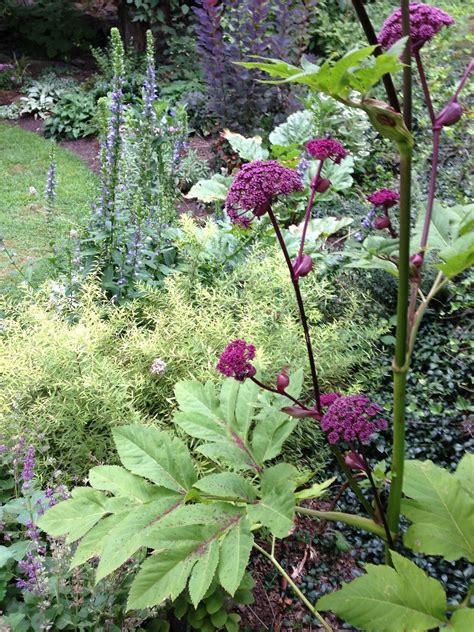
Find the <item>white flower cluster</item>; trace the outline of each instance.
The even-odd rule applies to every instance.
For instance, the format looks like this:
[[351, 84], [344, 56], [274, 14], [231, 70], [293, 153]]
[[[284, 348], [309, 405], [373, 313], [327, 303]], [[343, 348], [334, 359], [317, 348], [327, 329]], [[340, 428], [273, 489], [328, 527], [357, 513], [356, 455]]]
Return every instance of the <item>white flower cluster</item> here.
[[150, 373], [154, 375], [160, 376], [164, 374], [166, 370], [166, 363], [161, 359], [156, 357], [155, 361], [154, 359], [150, 368]]

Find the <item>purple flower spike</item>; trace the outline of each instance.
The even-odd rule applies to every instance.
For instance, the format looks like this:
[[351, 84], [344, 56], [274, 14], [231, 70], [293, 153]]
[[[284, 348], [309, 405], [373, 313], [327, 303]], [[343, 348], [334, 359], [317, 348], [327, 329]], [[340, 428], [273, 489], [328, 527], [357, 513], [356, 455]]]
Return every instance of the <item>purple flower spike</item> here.
[[218, 363], [216, 367], [218, 371], [227, 377], [232, 377], [238, 381], [242, 381], [249, 377], [253, 377], [256, 373], [256, 368], [249, 362], [254, 359], [256, 350], [254, 345], [247, 344], [244, 340], [238, 339], [231, 342], [225, 349], [221, 355]]
[[341, 144], [334, 140], [326, 138], [327, 139], [314, 139], [306, 143], [306, 148], [309, 154], [314, 158], [321, 160], [329, 159], [338, 164], [348, 155], [348, 153]]
[[[412, 43], [412, 48], [416, 53], [427, 42], [431, 40], [444, 26], [448, 26], [454, 23], [454, 19], [449, 14], [442, 10], [432, 6], [421, 3], [410, 3], [410, 23], [411, 27], [410, 32]], [[389, 48], [402, 37], [402, 29], [401, 10], [397, 9], [390, 17], [386, 19], [378, 36], [378, 40], [382, 47]]]
[[357, 439], [364, 443], [369, 442], [377, 430], [387, 428], [387, 422], [378, 416], [381, 410], [379, 406], [363, 395], [353, 395], [349, 396], [342, 396], [338, 398], [331, 404], [321, 420], [321, 428], [328, 435], [328, 440], [332, 445], [343, 441], [349, 443]]
[[367, 200], [375, 206], [379, 206], [383, 207], [387, 209], [394, 205], [398, 202], [400, 198], [399, 193], [389, 189], [380, 189], [367, 197]]
[[[249, 211], [255, 216], [259, 217], [268, 211], [273, 200], [277, 197], [282, 195], [286, 196], [295, 191], [303, 191], [303, 185], [297, 172], [281, 165], [275, 161], [255, 161], [244, 165], [235, 178], [229, 190], [226, 201], [226, 211], [232, 222], [246, 228], [250, 226], [252, 219], [244, 214]], [[237, 208], [244, 212], [239, 215]]]

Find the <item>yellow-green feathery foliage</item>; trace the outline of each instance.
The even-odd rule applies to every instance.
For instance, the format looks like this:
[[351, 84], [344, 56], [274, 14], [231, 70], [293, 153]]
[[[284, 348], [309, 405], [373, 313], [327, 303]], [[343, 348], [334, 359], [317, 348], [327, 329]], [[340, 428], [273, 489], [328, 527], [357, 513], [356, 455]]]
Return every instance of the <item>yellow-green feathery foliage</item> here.
[[[44, 435], [49, 444], [49, 453], [67, 475], [84, 475], [91, 463], [111, 458], [110, 427], [123, 423], [167, 424], [173, 411], [173, 389], [176, 382], [189, 377], [219, 381], [222, 377], [214, 370], [219, 354], [230, 340], [240, 337], [257, 346], [257, 360], [265, 379], [272, 383], [282, 365], [294, 369], [303, 366], [307, 373], [305, 348], [291, 286], [279, 253], [262, 258], [255, 254], [234, 272], [218, 278], [212, 287], [195, 284], [191, 289], [186, 276], [174, 275], [168, 281], [166, 289], [149, 292], [144, 298], [122, 307], [105, 307], [97, 299], [97, 289], [93, 286], [86, 288], [74, 320], [65, 318], [46, 292], [23, 300], [4, 323], [0, 344], [0, 433], [8, 436], [31, 429]], [[308, 276], [303, 286], [324, 390], [357, 390], [366, 379], [373, 356], [373, 345], [380, 332], [380, 324], [363, 322], [356, 315], [362, 299], [349, 291], [343, 298], [334, 296], [328, 284]], [[289, 453], [303, 457], [323, 441], [313, 421], [302, 424], [297, 438], [292, 441]], [[163, 360], [167, 368], [163, 375], [153, 375], [149, 369], [156, 358]]]

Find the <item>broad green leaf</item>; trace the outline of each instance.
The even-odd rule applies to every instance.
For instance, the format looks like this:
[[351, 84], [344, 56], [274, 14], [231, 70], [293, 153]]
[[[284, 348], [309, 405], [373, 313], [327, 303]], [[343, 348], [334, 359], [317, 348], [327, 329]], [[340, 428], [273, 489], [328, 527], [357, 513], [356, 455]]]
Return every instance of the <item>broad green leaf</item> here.
[[250, 429], [256, 412], [258, 401], [259, 388], [255, 383], [250, 380], [246, 380], [239, 385], [239, 390], [235, 407], [235, 417], [231, 424], [234, 429], [246, 444], [248, 440]]
[[66, 535], [68, 543], [76, 541], [89, 531], [100, 519], [108, 513], [105, 504], [107, 499], [101, 492], [88, 488], [75, 488], [72, 493], [72, 498], [59, 503], [46, 511], [38, 522], [38, 526], [48, 534], [56, 537]]
[[[295, 483], [282, 477], [282, 472], [287, 472], [287, 470], [282, 470], [278, 465], [263, 472], [261, 484], [262, 495], [259, 503], [252, 505], [247, 505], [247, 513], [250, 519], [255, 523], [260, 523], [269, 528], [272, 533], [278, 538], [282, 538], [288, 535], [293, 526], [295, 507], [295, 498], [294, 491]], [[285, 466], [288, 464], [280, 464]]]
[[219, 560], [219, 544], [217, 540], [213, 540], [207, 547], [194, 566], [190, 577], [188, 587], [191, 600], [195, 608], [197, 608], [210, 586], [215, 574]]
[[[221, 415], [229, 424], [233, 424], [235, 419], [235, 410], [237, 398], [239, 394], [241, 384], [245, 384], [246, 382], [241, 383], [235, 379], [229, 378], [224, 381], [219, 396]], [[248, 379], [247, 382], [251, 382]]]
[[197, 478], [188, 449], [182, 441], [152, 427], [130, 426], [122, 426], [113, 429], [113, 434], [119, 456], [124, 466], [133, 473], [147, 478], [162, 487], [185, 494], [192, 486]]
[[198, 481], [194, 486], [207, 494], [214, 496], [230, 497], [236, 499], [240, 499], [246, 502], [250, 502], [256, 498], [256, 491], [252, 484], [240, 475], [232, 472], [223, 472], [225, 473], [212, 474], [205, 477]]
[[463, 608], [454, 612], [450, 619], [449, 624], [445, 628], [451, 630], [454, 632], [467, 632], [474, 629], [474, 608]]
[[297, 500], [312, 499], [321, 497], [334, 482], [337, 477], [333, 477], [321, 483], [317, 483], [313, 484], [310, 488], [304, 489], [296, 492], [296, 497], [299, 499]]
[[470, 453], [466, 453], [462, 458], [457, 467], [455, 474], [461, 485], [468, 494], [474, 495], [474, 454]]
[[163, 495], [163, 490], [152, 484], [142, 478], [131, 473], [127, 470], [119, 466], [104, 465], [92, 468], [89, 472], [89, 481], [92, 487], [99, 490], [112, 492], [114, 495], [131, 497], [143, 502], [149, 501]]
[[[322, 218], [313, 218], [308, 222], [307, 233], [305, 243], [305, 252], [309, 254], [318, 251], [329, 237], [337, 233], [353, 223], [354, 219], [346, 217], [340, 218], [330, 216]], [[296, 256], [299, 247], [301, 236], [302, 224], [282, 230], [286, 245], [289, 251], [290, 256]]]
[[118, 522], [113, 525], [103, 542], [101, 552], [101, 557], [96, 574], [96, 582], [107, 576], [123, 564], [141, 548], [146, 545], [146, 540], [148, 533], [152, 532], [164, 519], [169, 517], [180, 508], [183, 500], [182, 496], [176, 494], [156, 501], [138, 506], [131, 512], [122, 516]]
[[328, 178], [331, 182], [331, 186], [327, 193], [329, 194], [334, 191], [339, 192], [349, 189], [353, 183], [352, 175], [354, 171], [354, 158], [351, 156], [347, 156], [338, 164], [331, 161], [325, 161], [321, 174], [323, 178]]
[[248, 563], [254, 540], [250, 527], [251, 526], [247, 519], [242, 518], [238, 524], [230, 529], [224, 538], [221, 544], [221, 550], [218, 570], [219, 580], [224, 589], [233, 597], [240, 585]]
[[74, 568], [81, 565], [94, 556], [100, 556], [105, 538], [109, 533], [111, 529], [123, 519], [123, 515], [119, 514], [114, 514], [104, 518], [89, 531], [80, 541], [71, 562], [70, 569]]
[[269, 159], [269, 151], [262, 147], [262, 139], [259, 135], [251, 138], [247, 138], [238, 133], [234, 133], [227, 129], [225, 129], [221, 135], [228, 141], [234, 151], [244, 160], [251, 161]]
[[429, 461], [407, 461], [405, 465], [404, 492], [409, 498], [402, 501], [402, 513], [413, 523], [408, 529], [404, 538], [405, 545], [416, 551], [431, 555], [441, 555], [448, 560], [456, 560], [462, 557], [474, 562], [474, 500], [463, 488], [457, 476]]
[[236, 470], [256, 470], [258, 466], [254, 460], [248, 452], [237, 445], [233, 444], [229, 441], [224, 441], [220, 442], [210, 443], [199, 446], [196, 450], [214, 462], [225, 465]]
[[420, 632], [436, 628], [446, 621], [447, 600], [441, 584], [428, 576], [412, 562], [393, 551], [391, 555], [394, 568], [383, 565], [366, 564], [367, 574], [343, 586], [341, 590], [320, 598], [316, 606], [318, 610], [330, 610], [354, 626], [368, 632]]
[[291, 113], [285, 122], [276, 127], [269, 135], [269, 139], [272, 144], [284, 147], [296, 144], [301, 145], [310, 140], [313, 136], [314, 116], [312, 112], [308, 110], [304, 110]]
[[215, 392], [209, 388], [213, 385], [205, 385], [195, 381], [188, 380], [179, 382], [175, 385], [175, 395], [180, 409], [174, 418], [174, 422], [188, 434], [196, 438], [208, 441], [215, 441], [227, 436], [226, 428]]
[[215, 174], [211, 177], [213, 178], [200, 180], [190, 188], [190, 191], [183, 196], [188, 199], [197, 199], [205, 203], [209, 203], [217, 201], [223, 201], [226, 199], [229, 188], [232, 181], [231, 177], [224, 176], [220, 174]]
[[4, 566], [7, 562], [11, 560], [20, 561], [26, 554], [29, 549], [32, 545], [30, 541], [22, 541], [13, 543], [9, 546], [0, 545], [0, 568]]

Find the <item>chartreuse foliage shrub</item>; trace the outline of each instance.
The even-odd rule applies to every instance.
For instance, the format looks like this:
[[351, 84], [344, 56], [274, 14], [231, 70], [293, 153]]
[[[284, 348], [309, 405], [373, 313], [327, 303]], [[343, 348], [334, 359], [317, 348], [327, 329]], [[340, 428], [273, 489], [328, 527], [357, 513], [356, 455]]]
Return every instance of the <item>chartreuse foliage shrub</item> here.
[[[133, 303], [119, 307], [107, 307], [100, 303], [100, 291], [92, 285], [86, 287], [72, 317], [57, 310], [62, 306], [47, 289], [5, 309], [10, 315], [4, 320], [0, 346], [0, 368], [2, 387], [0, 394], [0, 433], [10, 436], [33, 427], [41, 430], [49, 443], [49, 455], [58, 459], [60, 469], [69, 475], [85, 476], [92, 456], [100, 461], [109, 458], [111, 447], [110, 428], [129, 423], [166, 424], [171, 416], [170, 401], [175, 383], [192, 375], [201, 380], [216, 379], [215, 365], [220, 352], [228, 340], [242, 332], [258, 346], [262, 374], [274, 380], [270, 367], [286, 365], [296, 367], [305, 365], [304, 339], [299, 328], [289, 282], [282, 270], [277, 252], [263, 258], [257, 253], [232, 273], [216, 278], [213, 285], [203, 285], [184, 274], [169, 277], [165, 291], [155, 290]], [[327, 283], [309, 277], [303, 287], [309, 306], [309, 314], [325, 386], [343, 384], [355, 389], [371, 377], [375, 341], [384, 327], [378, 323], [366, 322], [356, 314], [363, 297], [349, 289], [343, 297], [335, 294]], [[320, 432], [312, 420], [303, 420], [291, 451], [296, 459], [308, 459], [313, 447], [322, 445]], [[161, 358], [168, 366], [161, 377], [149, 373], [154, 358]]]

